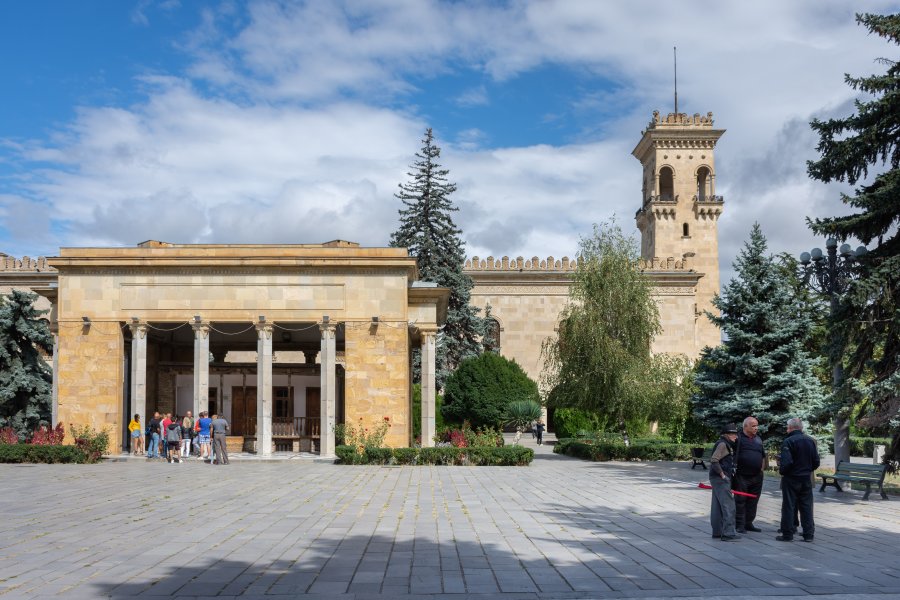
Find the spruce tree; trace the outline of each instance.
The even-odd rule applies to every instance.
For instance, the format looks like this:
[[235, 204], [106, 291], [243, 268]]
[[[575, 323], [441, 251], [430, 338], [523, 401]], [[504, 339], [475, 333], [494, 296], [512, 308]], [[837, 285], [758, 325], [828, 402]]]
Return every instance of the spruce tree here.
[[35, 310], [33, 304], [37, 294], [14, 290], [9, 296], [0, 298], [0, 427], [11, 426], [22, 440], [43, 422], [49, 422], [51, 415], [52, 371], [42, 356], [52, 354], [53, 340], [46, 322], [39, 318], [43, 312]]
[[483, 350], [481, 341], [485, 335], [486, 321], [478, 315], [480, 309], [470, 306], [470, 293], [475, 283], [463, 271], [465, 257], [460, 229], [455, 226], [451, 214], [457, 210], [450, 198], [457, 186], [448, 180], [449, 170], [442, 167], [438, 161], [441, 150], [434, 142], [433, 131], [428, 128], [422, 141], [423, 145], [408, 173], [409, 181], [399, 184], [399, 192], [395, 195], [405, 207], [400, 210], [400, 227], [392, 234], [390, 245], [394, 247], [404, 247], [416, 258], [420, 279], [435, 283], [450, 290], [447, 320], [437, 339], [436, 366], [436, 385], [442, 389], [445, 380], [465, 358], [479, 355]]
[[712, 302], [721, 314], [706, 313], [707, 317], [723, 331], [726, 338], [720, 346], [704, 348], [695, 370], [694, 414], [701, 421], [718, 429], [729, 423], [741, 423], [746, 416], [757, 417], [761, 432], [772, 447], [776, 447], [786, 434], [786, 420], [793, 416], [809, 421], [821, 407], [823, 389], [814, 372], [815, 361], [805, 349], [814, 324], [809, 313], [798, 300], [775, 259], [766, 254], [767, 242], [758, 224], [754, 224], [749, 239], [734, 263], [736, 275]]
[[[842, 193], [842, 202], [854, 208], [849, 215], [813, 220], [810, 227], [818, 234], [832, 236], [841, 241], [855, 238], [870, 247], [869, 254], [859, 258], [859, 278], [850, 283], [847, 293], [842, 296], [832, 322], [834, 346], [828, 349], [834, 359], [842, 361], [845, 379], [829, 400], [829, 407], [835, 419], [848, 420], [855, 404], [861, 401], [867, 426], [892, 426], [895, 439], [889, 457], [896, 468], [900, 459], [900, 230], [900, 61], [884, 58], [879, 61], [887, 66], [886, 72], [865, 77], [845, 76], [845, 83], [865, 96], [855, 102], [856, 113], [847, 117], [812, 121], [811, 126], [819, 135], [820, 160], [808, 162], [808, 173], [814, 179], [825, 182], [845, 181], [852, 185], [862, 183], [851, 196]], [[886, 15], [856, 15], [857, 22], [873, 33], [896, 45], [900, 43], [900, 14]], [[870, 179], [870, 169], [884, 168]]]

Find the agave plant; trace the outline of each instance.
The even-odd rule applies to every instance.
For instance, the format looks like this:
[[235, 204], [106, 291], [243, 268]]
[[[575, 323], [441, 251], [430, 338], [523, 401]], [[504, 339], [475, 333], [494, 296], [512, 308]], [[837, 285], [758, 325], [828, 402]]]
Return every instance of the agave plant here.
[[504, 418], [504, 423], [512, 425], [516, 427], [515, 443], [517, 446], [522, 434], [531, 423], [541, 418], [542, 414], [541, 407], [538, 403], [531, 400], [512, 401], [508, 406]]

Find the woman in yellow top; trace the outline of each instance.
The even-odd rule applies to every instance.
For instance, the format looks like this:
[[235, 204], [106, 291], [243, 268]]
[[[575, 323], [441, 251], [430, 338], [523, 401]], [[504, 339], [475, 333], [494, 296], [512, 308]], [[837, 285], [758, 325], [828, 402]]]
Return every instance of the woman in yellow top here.
[[140, 422], [140, 414], [135, 414], [133, 419], [129, 422], [128, 429], [131, 433], [133, 454], [138, 455], [144, 453], [144, 446], [143, 429]]

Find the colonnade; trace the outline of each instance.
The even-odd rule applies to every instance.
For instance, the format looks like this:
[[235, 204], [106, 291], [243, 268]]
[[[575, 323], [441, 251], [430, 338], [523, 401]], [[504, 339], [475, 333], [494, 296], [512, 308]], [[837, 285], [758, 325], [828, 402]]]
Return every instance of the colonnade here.
[[[326, 318], [318, 324], [320, 332], [320, 386], [321, 392], [319, 453], [321, 457], [335, 457], [336, 385], [336, 324]], [[272, 426], [273, 405], [272, 390], [272, 370], [273, 360], [272, 339], [273, 325], [262, 319], [255, 324], [257, 335], [257, 450], [260, 456], [270, 456], [272, 452], [273, 431]], [[435, 429], [435, 383], [436, 329], [420, 329], [422, 357], [422, 446], [432, 446]], [[147, 324], [134, 318], [129, 326], [132, 331], [130, 393], [132, 414], [141, 415], [142, 422], [146, 422]], [[197, 318], [192, 325], [194, 333], [193, 376], [193, 411], [196, 416], [208, 410], [209, 368], [209, 341], [210, 325]]]

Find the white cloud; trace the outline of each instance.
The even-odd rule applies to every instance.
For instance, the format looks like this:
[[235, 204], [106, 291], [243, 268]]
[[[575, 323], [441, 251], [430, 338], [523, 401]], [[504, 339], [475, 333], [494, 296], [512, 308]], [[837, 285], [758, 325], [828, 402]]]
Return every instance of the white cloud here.
[[[493, 78], [498, 86], [532, 69], [551, 65], [594, 74], [614, 83], [614, 90], [571, 90], [571, 110], [608, 115], [569, 146], [490, 147], [492, 136], [477, 122], [446, 133], [443, 158], [459, 188], [457, 222], [464, 229], [469, 255], [572, 256], [593, 223], [615, 214], [627, 230], [640, 201], [640, 166], [630, 153], [653, 109], [671, 110], [671, 45], [678, 43], [680, 108], [689, 112], [715, 111], [717, 125], [728, 129], [718, 148], [718, 190], [727, 201], [719, 232], [724, 278], [753, 221], [760, 221], [774, 251], [798, 252], [814, 244], [803, 219], [841, 212], [837, 190], [807, 180], [804, 160], [813, 157], [815, 140], [806, 124], [813, 115], [848, 111], [852, 92], [843, 82], [843, 74], [879, 71], [872, 59], [892, 51], [882, 40], [869, 36], [852, 21], [853, 7], [818, 2], [702, 3], [613, 3], [543, 2], [496, 4], [380, 0], [367, 2], [253, 2], [244, 16], [227, 4], [205, 13], [202, 24], [181, 46], [193, 61], [187, 73], [160, 73], [140, 79], [147, 100], [127, 107], [83, 107], [71, 124], [48, 139], [25, 143], [13, 151], [40, 166], [16, 178], [14, 191], [0, 201], [7, 229], [30, 227], [36, 232], [28, 244], [10, 236], [14, 248], [55, 252], [55, 245], [133, 244], [149, 237], [179, 242], [307, 242], [341, 238], [382, 245], [396, 226], [398, 202], [393, 196], [419, 146], [428, 110], [403, 104], [408, 95], [439, 75], [459, 73]], [[466, 107], [488, 103], [486, 88], [470, 81], [449, 97]], [[897, 3], [871, 2], [867, 10], [887, 13]], [[31, 217], [29, 207], [55, 219]], [[138, 4], [135, 15], [146, 15], [145, 4]]]

